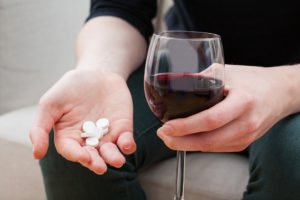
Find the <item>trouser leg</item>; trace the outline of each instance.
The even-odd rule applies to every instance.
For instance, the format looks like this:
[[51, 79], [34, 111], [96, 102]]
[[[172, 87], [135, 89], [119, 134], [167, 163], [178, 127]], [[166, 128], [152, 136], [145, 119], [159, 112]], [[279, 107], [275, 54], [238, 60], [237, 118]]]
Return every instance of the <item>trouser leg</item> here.
[[296, 114], [283, 119], [274, 126], [261, 138], [252, 144], [249, 149], [250, 173], [250, 179], [247, 188], [247, 190], [244, 194], [244, 200], [300, 200], [300, 114]]

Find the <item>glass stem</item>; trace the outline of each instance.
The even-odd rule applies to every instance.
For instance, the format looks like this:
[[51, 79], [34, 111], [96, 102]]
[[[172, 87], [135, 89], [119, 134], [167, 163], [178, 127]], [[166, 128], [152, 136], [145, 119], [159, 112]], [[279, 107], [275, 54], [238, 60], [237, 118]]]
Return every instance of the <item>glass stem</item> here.
[[186, 152], [184, 151], [177, 151], [177, 162], [176, 179], [176, 189], [175, 193], [174, 200], [184, 200], [184, 191], [185, 173], [185, 168]]

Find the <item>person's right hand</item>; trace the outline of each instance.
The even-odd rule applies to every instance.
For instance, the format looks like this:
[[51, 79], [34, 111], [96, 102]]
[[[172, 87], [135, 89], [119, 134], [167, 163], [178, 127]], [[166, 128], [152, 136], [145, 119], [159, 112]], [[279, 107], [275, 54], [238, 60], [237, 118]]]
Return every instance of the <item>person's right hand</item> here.
[[235, 65], [226, 65], [226, 79], [225, 99], [214, 106], [201, 112], [195, 114], [188, 117], [175, 119], [166, 122], [157, 132], [158, 135], [168, 147], [174, 150], [196, 151], [209, 152], [239, 152], [245, 150], [248, 146], [261, 137], [278, 121], [291, 114], [299, 112], [300, 107], [299, 94], [299, 90], [295, 87], [299, 81], [300, 68], [296, 66], [267, 67], [262, 67]]
[[[54, 141], [57, 152], [69, 161], [78, 162], [98, 174], [103, 174], [107, 169], [107, 164], [116, 167], [120, 167], [125, 163], [125, 159], [121, 152], [125, 154], [132, 154], [136, 149], [136, 145], [133, 138], [133, 109], [131, 96], [125, 80], [116, 74], [92, 69], [78, 69], [68, 72], [41, 98], [38, 109], [37, 118], [32, 127], [30, 132], [30, 136], [33, 146], [33, 154], [36, 159], [40, 159], [44, 157], [47, 151], [49, 144], [49, 134], [52, 128], [54, 129]], [[94, 121], [102, 117], [110, 119], [110, 132], [102, 138], [100, 143], [99, 148], [85, 146], [84, 141], [80, 136], [83, 122], [89, 120]]]

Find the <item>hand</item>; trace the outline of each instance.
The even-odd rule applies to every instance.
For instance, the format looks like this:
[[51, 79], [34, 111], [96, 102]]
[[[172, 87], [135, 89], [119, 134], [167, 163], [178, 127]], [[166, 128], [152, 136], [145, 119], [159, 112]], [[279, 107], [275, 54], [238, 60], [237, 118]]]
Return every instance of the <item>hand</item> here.
[[[101, 72], [91, 69], [89, 70], [77, 69], [67, 73], [41, 98], [38, 110], [37, 118], [30, 132], [30, 136], [33, 146], [33, 154], [36, 159], [44, 157], [47, 151], [49, 142], [49, 132], [54, 127], [54, 142], [58, 153], [68, 160], [80, 163], [88, 168], [98, 174], [103, 174], [107, 169], [106, 164], [116, 167], [120, 167], [125, 163], [125, 159], [121, 152], [125, 154], [132, 154], [136, 149], [136, 145], [133, 138], [133, 108], [131, 96], [124, 79], [115, 74], [107, 72]], [[110, 119], [110, 132], [102, 138], [100, 143], [99, 148], [85, 146], [84, 141], [80, 136], [83, 122], [89, 120], [95, 121], [102, 117]]]
[[286, 85], [287, 81], [282, 74], [276, 67], [272, 68], [253, 67], [245, 66], [236, 66], [228, 65], [226, 74], [228, 87], [225, 88], [225, 92], [226, 98], [221, 102], [211, 108], [186, 118], [177, 119], [166, 122], [157, 132], [159, 136], [169, 148], [176, 150], [198, 151], [211, 152], [236, 152], [241, 151], [248, 147], [251, 143], [260, 137], [279, 120], [288, 115], [288, 96], [292, 96], [288, 92]]

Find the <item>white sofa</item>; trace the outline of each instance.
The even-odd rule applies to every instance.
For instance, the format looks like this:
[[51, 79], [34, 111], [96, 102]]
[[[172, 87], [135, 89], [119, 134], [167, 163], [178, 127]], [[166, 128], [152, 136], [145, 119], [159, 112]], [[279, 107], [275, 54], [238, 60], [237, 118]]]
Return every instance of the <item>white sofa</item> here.
[[[47, 1], [43, 0], [0, 0], [0, 161], [0, 200], [43, 200], [45, 197], [41, 175], [37, 162], [31, 156], [31, 147], [28, 137], [28, 132], [35, 115], [37, 101], [42, 94], [66, 71], [74, 67], [74, 42], [77, 34], [87, 14], [89, 1], [85, 0], [80, 1], [66, 0], [62, 1], [58, 0]], [[242, 198], [242, 194], [248, 181], [248, 172], [247, 159], [239, 155], [231, 154], [217, 154], [197, 153], [188, 155], [186, 181], [186, 200], [237, 200]], [[175, 179], [175, 159], [169, 159], [146, 170], [141, 173], [140, 179], [149, 200], [163, 200], [172, 199]]]

